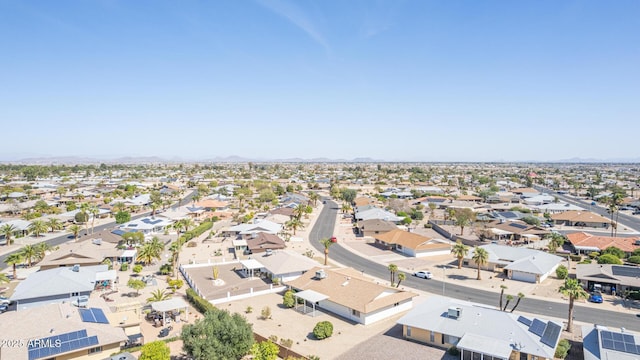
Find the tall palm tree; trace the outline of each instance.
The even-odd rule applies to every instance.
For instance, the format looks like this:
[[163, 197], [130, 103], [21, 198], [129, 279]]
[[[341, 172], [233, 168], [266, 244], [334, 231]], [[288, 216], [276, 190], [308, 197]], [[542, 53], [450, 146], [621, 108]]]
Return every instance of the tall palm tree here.
[[88, 222], [89, 214], [90, 204], [85, 202], [85, 203], [80, 204], [80, 212], [84, 214], [85, 224], [85, 235], [88, 235]]
[[571, 278], [567, 278], [562, 286], [557, 290], [562, 294], [569, 297], [569, 306], [567, 328], [566, 330], [571, 333], [572, 332], [573, 318], [574, 307], [574, 303], [576, 299], [585, 299], [588, 297], [588, 293], [584, 290], [578, 280]]
[[63, 228], [63, 224], [62, 223], [59, 219], [55, 218], [49, 218], [47, 222], [47, 225], [51, 232], [53, 232], [57, 230], [61, 230]]
[[324, 248], [324, 265], [326, 266], [328, 262], [329, 249], [334, 243], [328, 238], [324, 238], [320, 240], [320, 241]]
[[34, 259], [37, 258], [38, 251], [37, 250], [33, 245], [28, 244], [23, 247], [20, 251], [21, 254], [24, 259], [28, 261], [28, 266], [31, 267]]
[[171, 252], [171, 256], [173, 272], [174, 272], [172, 276], [177, 277], [177, 271], [179, 256], [182, 244], [178, 240], [176, 241], [171, 243], [169, 250]]
[[347, 203], [343, 203], [341, 208], [342, 212], [346, 214], [348, 212], [352, 209], [351, 205]]
[[184, 228], [184, 223], [180, 220], [173, 224], [173, 228], [177, 231], [178, 241], [181, 233], [181, 232]]
[[405, 280], [406, 278], [406, 274], [402, 272], [401, 272], [397, 274], [398, 280], [398, 282], [396, 286], [397, 289], [400, 286], [401, 282]]
[[302, 217], [306, 212], [306, 205], [299, 204], [294, 210], [293, 215], [294, 213], [294, 218], [300, 221]]
[[516, 309], [520, 302], [525, 296], [522, 292], [520, 292], [516, 295], [518, 296], [516, 304], [515, 304], [511, 310], [511, 313], [513, 313], [515, 309]]
[[474, 253], [472, 257], [472, 259], [477, 265], [477, 280], [481, 280], [481, 267], [487, 264], [489, 256], [488, 252], [483, 248], [476, 246], [474, 249]]
[[17, 279], [17, 265], [22, 263], [24, 262], [24, 258], [21, 252], [13, 252], [6, 257], [4, 262], [8, 265], [11, 265], [13, 270], [13, 279]]
[[506, 309], [513, 298], [514, 298], [513, 295], [508, 294], [506, 297], [506, 301], [507, 300], [505, 305], [503, 309], [502, 310], [502, 311], [506, 311]]
[[390, 272], [390, 282], [391, 286], [393, 286], [395, 282], [395, 274], [396, 274], [398, 270], [398, 266], [394, 264], [390, 264], [388, 265], [388, 269]]
[[5, 237], [6, 243], [5, 243], [7, 246], [11, 244], [13, 235], [17, 230], [17, 229], [14, 225], [10, 224], [6, 224], [1, 227], [0, 228], [0, 234], [4, 235]]
[[499, 309], [502, 309], [503, 307], [503, 300], [504, 290], [508, 288], [507, 287], [506, 285], [500, 285], [501, 290], [499, 304]]
[[153, 251], [154, 254], [157, 254], [156, 258], [161, 259], [160, 256], [165, 248], [165, 244], [156, 236], [154, 236], [151, 241], [147, 244]]
[[74, 225], [69, 226], [67, 230], [74, 236], [74, 241], [78, 241], [77, 240], [82, 228], [78, 225], [76, 224], [72, 224]]
[[95, 204], [91, 204], [88, 210], [91, 215], [91, 222], [92, 230], [91, 232], [93, 235], [94, 231], [94, 227], [95, 219], [99, 213], [99, 209]]
[[564, 236], [558, 233], [551, 233], [550, 236], [551, 240], [548, 245], [549, 251], [553, 253], [555, 253], [558, 247], [560, 247], [564, 244], [565, 240]]
[[137, 262], [141, 262], [144, 264], [142, 265], [147, 265], [151, 264], [156, 254], [154, 253], [154, 249], [149, 246], [149, 244], [146, 244], [140, 248], [139, 249], [136, 259]]
[[35, 220], [33, 221], [32, 221], [28, 228], [31, 232], [35, 234], [36, 237], [39, 237], [42, 233], [46, 232], [48, 228], [47, 224], [43, 221], [41, 220]]
[[186, 218], [179, 221], [182, 222], [182, 223], [184, 227], [185, 232], [188, 232], [190, 228], [194, 225], [193, 220], [189, 218]]
[[457, 258], [458, 262], [458, 269], [461, 269], [462, 263], [464, 258], [465, 258], [469, 251], [469, 247], [468, 246], [463, 244], [459, 239], [453, 247], [452, 246], [451, 253]]

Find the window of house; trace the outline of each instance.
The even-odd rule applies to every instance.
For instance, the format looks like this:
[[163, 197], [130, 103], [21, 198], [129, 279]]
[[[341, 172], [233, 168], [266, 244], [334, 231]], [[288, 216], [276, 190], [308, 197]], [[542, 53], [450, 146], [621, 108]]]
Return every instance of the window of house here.
[[521, 352], [520, 355], [520, 360], [528, 360], [528, 354], [524, 353]]
[[79, 296], [79, 292], [73, 292], [72, 291], [71, 296]]
[[433, 343], [435, 342], [435, 334], [432, 330], [430, 333], [430, 342]]
[[88, 350], [88, 353], [91, 354], [95, 353], [102, 352], [102, 347], [100, 346], [96, 347], [95, 347]]
[[352, 309], [352, 315], [356, 317], [360, 317], [360, 312], [354, 309]]
[[406, 328], [406, 335], [407, 337], [411, 337], [412, 336], [411, 333], [411, 328], [412, 327], [408, 326]]

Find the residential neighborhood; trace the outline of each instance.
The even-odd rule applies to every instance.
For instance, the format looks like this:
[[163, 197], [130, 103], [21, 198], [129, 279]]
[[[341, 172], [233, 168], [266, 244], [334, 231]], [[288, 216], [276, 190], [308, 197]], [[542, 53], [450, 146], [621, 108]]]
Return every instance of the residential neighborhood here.
[[[556, 358], [561, 339], [569, 341], [573, 353], [581, 353], [588, 322], [544, 312], [530, 312], [531, 303], [544, 300], [567, 304], [565, 288], [574, 285], [575, 307], [614, 311], [624, 315], [640, 310], [638, 275], [639, 233], [620, 217], [635, 217], [621, 208], [637, 202], [635, 184], [620, 182], [587, 183], [603, 197], [580, 192], [559, 175], [533, 180], [525, 167], [519, 179], [477, 169], [479, 175], [451, 177], [439, 174], [465, 172], [465, 166], [426, 165], [419, 173], [413, 165], [391, 175], [378, 165], [265, 165], [249, 173], [247, 163], [185, 170], [176, 167], [170, 175], [156, 176], [152, 167], [104, 171], [88, 165], [91, 176], [25, 178], [20, 165], [3, 169], [1, 231], [3, 270], [1, 323], [11, 324], [21, 317], [48, 319], [48, 329], [38, 328], [38, 322], [21, 322], [14, 334], [23, 340], [68, 339], [61, 348], [26, 347], [1, 353], [6, 359], [105, 359], [118, 354], [136, 359], [143, 345], [164, 340], [173, 355], [188, 356], [183, 345], [188, 329], [206, 318], [203, 302], [212, 308], [239, 313], [251, 326], [256, 338], [292, 339], [276, 343], [281, 350], [303, 358], [336, 359], [372, 339], [421, 344], [421, 352], [437, 351], [464, 359]], [[447, 297], [457, 287], [494, 293], [494, 304], [478, 303], [471, 298]], [[333, 337], [308, 340], [307, 334], [321, 321], [334, 323]], [[621, 326], [605, 320], [594, 325], [609, 329]], [[375, 263], [376, 268], [360, 268], [359, 258]], [[395, 337], [384, 339], [385, 330], [400, 329]], [[556, 211], [541, 210], [543, 204], [557, 204]], [[45, 182], [52, 191], [33, 191]], [[506, 204], [489, 201], [494, 195], [505, 199]], [[626, 324], [625, 335], [640, 330]], [[594, 293], [602, 294], [599, 302], [590, 301]], [[594, 353], [592, 342], [583, 354]], [[344, 341], [356, 331], [355, 340]], [[542, 184], [536, 191], [530, 182]], [[127, 178], [137, 173], [135, 183]], [[586, 208], [572, 209], [586, 202]]]

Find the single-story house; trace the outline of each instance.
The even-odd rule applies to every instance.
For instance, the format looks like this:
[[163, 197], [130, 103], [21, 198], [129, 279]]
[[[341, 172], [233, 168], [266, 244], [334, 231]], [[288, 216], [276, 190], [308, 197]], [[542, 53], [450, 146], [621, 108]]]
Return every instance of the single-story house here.
[[257, 233], [252, 233], [251, 237], [246, 239], [247, 245], [247, 250], [253, 254], [265, 252], [267, 249], [274, 250], [278, 250], [286, 248], [285, 242], [279, 236], [275, 234], [271, 234], [263, 232]]
[[584, 211], [584, 209], [580, 207], [567, 203], [552, 203], [532, 206], [530, 207], [542, 213], [546, 213], [553, 214], [560, 213], [568, 211]]
[[271, 234], [278, 234], [282, 229], [282, 225], [274, 223], [268, 220], [260, 220], [253, 223], [245, 223], [233, 226], [223, 231], [227, 236], [240, 236], [247, 239], [251, 237], [253, 233], [265, 232]]
[[399, 229], [394, 230], [374, 236], [376, 243], [380, 244], [403, 254], [414, 257], [421, 257], [441, 255], [445, 255], [450, 253], [452, 245], [451, 241], [435, 239]]
[[273, 252], [273, 254], [255, 257], [252, 257], [262, 264], [263, 268], [260, 270], [267, 273], [271, 279], [277, 279], [282, 283], [286, 283], [289, 281], [296, 279], [308, 271], [318, 266], [318, 262], [298, 253], [282, 250]]
[[[548, 276], [554, 272], [564, 259], [558, 256], [541, 251], [532, 249], [494, 244], [479, 246], [488, 252], [489, 257], [487, 263], [483, 268], [487, 270], [494, 271], [501, 269], [509, 279], [534, 283], [542, 283]], [[472, 259], [475, 249], [471, 248], [463, 262], [465, 265], [476, 268], [478, 267]]]
[[611, 359], [620, 360], [635, 360], [640, 358], [640, 337], [637, 333], [631, 332], [623, 328], [619, 329], [610, 329], [604, 326], [598, 325], [584, 325], [581, 327], [582, 335], [582, 341], [584, 360], [607, 360]]
[[195, 203], [195, 206], [199, 207], [204, 208], [211, 211], [224, 211], [229, 209], [229, 203], [226, 201], [222, 201], [209, 198], [207, 198]]
[[392, 222], [379, 219], [372, 219], [370, 220], [365, 220], [358, 223], [357, 230], [359, 235], [366, 236], [375, 236], [379, 234], [385, 233], [398, 228], [396, 224]]
[[313, 308], [320, 308], [349, 320], [366, 325], [370, 324], [411, 309], [413, 303], [413, 299], [417, 294], [396, 288], [379, 285], [373, 280], [362, 276], [360, 272], [352, 269], [323, 269], [319, 267], [315, 267], [298, 278], [287, 283], [289, 287], [296, 291], [296, 297], [304, 299], [306, 308], [306, 302], [310, 302]]
[[532, 188], [520, 188], [516, 189], [512, 189], [511, 192], [516, 195], [524, 197], [531, 197], [539, 195], [540, 193], [539, 191]]
[[280, 207], [271, 210], [268, 212], [272, 215], [282, 215], [288, 217], [289, 219], [293, 217], [295, 209], [294, 208], [286, 207]]
[[534, 225], [530, 225], [522, 221], [511, 221], [495, 220], [484, 225], [484, 229], [481, 234], [487, 239], [494, 240], [500, 240], [507, 239], [513, 241], [518, 241], [527, 242], [540, 240], [551, 231]]
[[581, 227], [606, 228], [610, 226], [611, 222], [610, 220], [600, 215], [587, 211], [566, 211], [561, 213], [552, 214], [551, 218], [554, 222], [554, 224], [559, 225]]
[[615, 289], [618, 294], [622, 294], [626, 290], [632, 288], [640, 288], [640, 268], [635, 266], [604, 264], [576, 264], [576, 277], [581, 283], [583, 288], [591, 290], [597, 283], [601, 286], [603, 291], [610, 293]]
[[37, 272], [30, 275], [18, 284], [10, 299], [16, 303], [17, 310], [22, 310], [53, 303], [74, 302], [81, 296], [88, 296], [95, 288], [107, 287], [117, 281], [117, 275], [115, 270], [108, 270], [108, 265], [86, 266], [78, 266], [54, 268]]
[[353, 205], [357, 207], [371, 204], [375, 201], [374, 199], [367, 197], [358, 197], [354, 199], [353, 204]]
[[567, 234], [566, 237], [575, 249], [577, 253], [601, 252], [607, 248], [613, 246], [618, 248], [628, 253], [632, 252], [636, 249], [640, 248], [640, 237], [615, 237], [595, 235], [584, 232], [577, 232], [575, 233]]
[[405, 217], [400, 217], [388, 211], [378, 208], [371, 208], [371, 209], [355, 212], [355, 218], [357, 221], [361, 221], [375, 219], [379, 219], [396, 223], [401, 222]]
[[436, 347], [447, 348], [454, 346], [460, 351], [460, 360], [488, 359], [496, 360], [525, 359], [552, 360], [562, 331], [562, 324], [549, 320], [527, 317], [505, 311], [501, 311], [479, 304], [438, 296], [431, 296], [396, 322], [403, 326], [403, 338]]
[[141, 232], [145, 234], [145, 235], [149, 234], [162, 233], [171, 226], [174, 222], [166, 218], [158, 217], [149, 217], [151, 216], [142, 218], [130, 221], [119, 226], [119, 230], [120, 229], [126, 232]]
[[10, 335], [12, 339], [20, 339], [24, 342], [24, 346], [2, 346], [2, 359], [27, 359], [31, 360], [46, 359], [75, 359], [102, 360], [119, 351], [121, 346], [128, 338], [122, 328], [113, 326], [105, 316], [110, 312], [106, 309], [91, 309], [91, 314], [84, 311], [90, 309], [79, 309], [68, 303], [63, 304], [49, 304], [16, 312], [12, 311], [2, 314], [3, 322], [11, 325]]
[[123, 251], [116, 248], [115, 244], [94, 240], [86, 240], [79, 242], [72, 242], [61, 244], [58, 249], [46, 255], [38, 264], [40, 267], [40, 271], [61, 267], [71, 267], [75, 265], [86, 266], [101, 265], [105, 259], [109, 259], [112, 263], [116, 261]]

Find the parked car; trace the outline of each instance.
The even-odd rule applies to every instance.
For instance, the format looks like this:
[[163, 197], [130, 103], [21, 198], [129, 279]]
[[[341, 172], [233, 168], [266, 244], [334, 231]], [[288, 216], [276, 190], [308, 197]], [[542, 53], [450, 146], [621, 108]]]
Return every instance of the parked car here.
[[433, 276], [431, 272], [427, 271], [418, 271], [413, 274], [414, 276], [425, 279], [431, 279]]
[[0, 313], [3, 313], [7, 311], [8, 309], [8, 305], [4, 304], [0, 305]]
[[640, 215], [640, 210], [634, 210], [632, 213], [632, 215]]
[[592, 292], [591, 292], [588, 300], [591, 302], [596, 303], [602, 303], [603, 301], [602, 295], [600, 291], [594, 291]]
[[11, 300], [4, 296], [0, 296], [0, 305], [10, 305], [12, 303]]
[[337, 238], [334, 236], [333, 235], [330, 239], [331, 242], [333, 243], [337, 243]]

